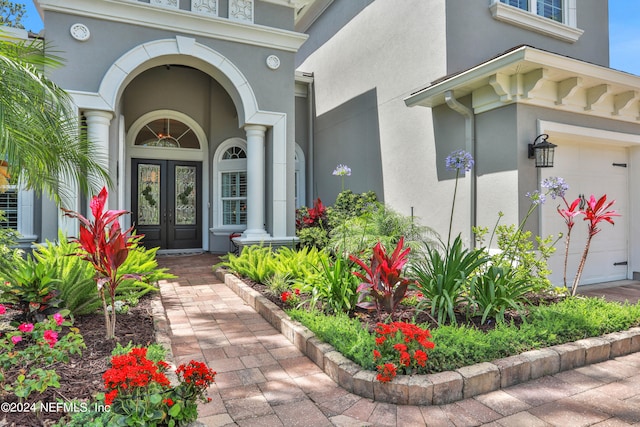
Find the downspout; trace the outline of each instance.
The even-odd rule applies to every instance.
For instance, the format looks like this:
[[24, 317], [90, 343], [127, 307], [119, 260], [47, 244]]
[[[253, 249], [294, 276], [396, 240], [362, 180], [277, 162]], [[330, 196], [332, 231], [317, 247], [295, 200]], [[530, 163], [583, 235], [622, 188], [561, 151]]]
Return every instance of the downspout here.
[[[445, 91], [445, 101], [449, 108], [462, 115], [465, 119], [465, 150], [470, 153], [474, 160], [476, 159], [475, 146], [475, 118], [473, 110], [462, 104], [455, 98], [452, 90]], [[467, 184], [469, 194], [470, 206], [469, 216], [470, 224], [468, 232], [469, 244], [471, 248], [475, 247], [475, 241], [472, 229], [476, 224], [477, 219], [476, 212], [477, 197], [476, 192], [476, 180], [477, 182], [476, 165], [470, 171], [471, 176]]]
[[308, 168], [306, 184], [307, 188], [306, 195], [306, 199], [303, 203], [307, 206], [312, 206], [315, 199], [314, 188], [314, 125], [314, 81], [312, 75], [310, 80], [307, 84], [308, 90], [307, 94], [308, 106], [308, 149], [307, 164]]

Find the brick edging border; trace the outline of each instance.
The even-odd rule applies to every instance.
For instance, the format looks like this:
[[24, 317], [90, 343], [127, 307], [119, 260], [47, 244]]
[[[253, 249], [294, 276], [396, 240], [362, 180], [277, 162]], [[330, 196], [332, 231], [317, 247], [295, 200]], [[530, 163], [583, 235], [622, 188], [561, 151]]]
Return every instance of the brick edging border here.
[[463, 367], [456, 370], [424, 375], [399, 375], [391, 382], [385, 384], [375, 380], [376, 372], [362, 369], [359, 365], [348, 359], [330, 345], [318, 339], [314, 333], [300, 323], [291, 319], [283, 310], [234, 275], [219, 269], [214, 273], [222, 281], [317, 365], [331, 378], [342, 387], [351, 393], [380, 402], [414, 405], [437, 405], [450, 403], [556, 373], [611, 359], [640, 351], [640, 327], [536, 350], [529, 351], [513, 356]]

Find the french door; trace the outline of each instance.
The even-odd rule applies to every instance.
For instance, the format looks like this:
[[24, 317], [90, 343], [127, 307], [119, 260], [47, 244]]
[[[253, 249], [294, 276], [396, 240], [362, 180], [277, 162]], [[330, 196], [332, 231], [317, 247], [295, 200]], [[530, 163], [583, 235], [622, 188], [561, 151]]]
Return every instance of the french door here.
[[201, 162], [164, 160], [132, 159], [132, 216], [136, 232], [145, 235], [141, 243], [148, 248], [158, 247], [162, 249], [181, 249], [202, 248], [202, 181]]

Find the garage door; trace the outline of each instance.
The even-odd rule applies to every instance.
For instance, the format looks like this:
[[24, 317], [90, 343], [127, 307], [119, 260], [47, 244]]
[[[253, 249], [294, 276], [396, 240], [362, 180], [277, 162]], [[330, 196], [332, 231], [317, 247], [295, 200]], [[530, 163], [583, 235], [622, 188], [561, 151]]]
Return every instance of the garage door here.
[[[597, 199], [605, 193], [608, 200], [616, 200], [612, 208], [623, 216], [614, 218], [615, 226], [605, 222], [601, 223], [601, 230], [592, 240], [591, 246], [580, 285], [627, 279], [628, 243], [628, 167], [628, 153], [626, 148], [609, 145], [558, 141], [554, 168], [541, 169], [542, 179], [552, 176], [563, 177], [570, 186], [566, 198], [569, 203], [582, 194], [588, 199], [593, 194]], [[570, 287], [587, 240], [587, 222], [583, 220], [584, 216], [579, 216], [572, 231], [567, 272], [567, 281]], [[566, 225], [555, 208], [563, 201], [549, 198], [541, 211], [541, 231], [543, 236], [551, 234], [566, 233]], [[564, 253], [564, 238], [557, 243], [557, 251], [550, 261], [549, 265], [553, 272], [550, 278], [555, 285], [563, 285]]]

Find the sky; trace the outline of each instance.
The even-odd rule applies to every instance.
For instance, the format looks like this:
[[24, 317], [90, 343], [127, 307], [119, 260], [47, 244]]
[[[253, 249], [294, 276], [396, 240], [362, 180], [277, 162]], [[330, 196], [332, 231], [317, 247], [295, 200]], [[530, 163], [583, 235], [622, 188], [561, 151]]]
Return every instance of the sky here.
[[[640, 75], [640, 0], [609, 0], [610, 58], [610, 67], [614, 69], [631, 73], [636, 75]], [[26, 5], [27, 9], [27, 16], [24, 22], [25, 29], [38, 33], [43, 26], [38, 13], [31, 0], [17, 1], [14, 0], [15, 3], [21, 3]]]

